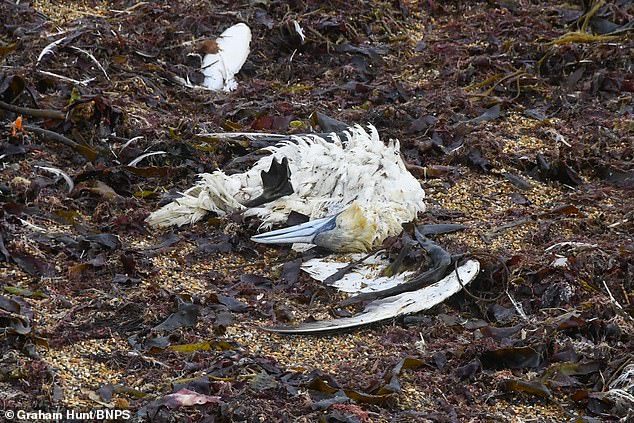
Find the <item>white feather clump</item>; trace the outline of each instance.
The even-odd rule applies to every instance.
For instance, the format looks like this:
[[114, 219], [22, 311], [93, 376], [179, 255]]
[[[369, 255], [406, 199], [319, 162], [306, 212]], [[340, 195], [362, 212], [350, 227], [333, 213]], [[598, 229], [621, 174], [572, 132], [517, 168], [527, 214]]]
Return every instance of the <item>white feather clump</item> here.
[[211, 90], [216, 91], [222, 90], [228, 92], [235, 90], [237, 86], [234, 76], [239, 72], [246, 60], [250, 52], [251, 32], [249, 27], [243, 23], [239, 23], [225, 30], [216, 41], [218, 48], [218, 53], [207, 54], [203, 57], [202, 66], [202, 71], [205, 77], [203, 86]]
[[215, 212], [221, 216], [245, 208], [234, 197], [240, 188], [240, 181], [225, 174], [221, 171], [217, 171], [211, 174], [200, 174], [200, 179], [197, 185], [185, 191], [181, 197], [152, 213], [146, 220], [152, 227], [164, 227], [173, 225], [180, 226], [197, 222], [209, 212]]

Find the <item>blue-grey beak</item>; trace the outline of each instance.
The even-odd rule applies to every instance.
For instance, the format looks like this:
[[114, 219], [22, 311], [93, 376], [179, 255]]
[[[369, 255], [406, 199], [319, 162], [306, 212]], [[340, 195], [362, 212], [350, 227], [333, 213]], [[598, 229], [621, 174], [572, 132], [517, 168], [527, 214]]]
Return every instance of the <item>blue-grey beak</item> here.
[[336, 228], [336, 219], [337, 215], [327, 217], [311, 221], [301, 224], [264, 233], [251, 237], [251, 240], [260, 243], [270, 244], [283, 243], [313, 243], [315, 237], [319, 234], [332, 229]]

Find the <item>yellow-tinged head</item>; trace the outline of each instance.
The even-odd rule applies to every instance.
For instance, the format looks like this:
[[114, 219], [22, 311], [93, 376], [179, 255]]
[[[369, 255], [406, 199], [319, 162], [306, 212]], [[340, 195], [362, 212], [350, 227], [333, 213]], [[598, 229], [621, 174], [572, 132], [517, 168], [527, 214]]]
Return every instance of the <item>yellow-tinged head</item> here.
[[253, 241], [270, 244], [281, 243], [311, 243], [333, 251], [342, 252], [365, 252], [372, 249], [374, 241], [377, 237], [377, 225], [373, 218], [367, 214], [365, 210], [356, 203], [352, 203], [347, 209], [335, 215], [310, 221], [305, 223], [260, 234], [252, 237]]
[[371, 250], [377, 229], [376, 223], [366, 215], [361, 207], [354, 201], [348, 208], [336, 216], [335, 220], [336, 224], [332, 229], [318, 233], [313, 240], [314, 244], [334, 251], [345, 252], [365, 252]]

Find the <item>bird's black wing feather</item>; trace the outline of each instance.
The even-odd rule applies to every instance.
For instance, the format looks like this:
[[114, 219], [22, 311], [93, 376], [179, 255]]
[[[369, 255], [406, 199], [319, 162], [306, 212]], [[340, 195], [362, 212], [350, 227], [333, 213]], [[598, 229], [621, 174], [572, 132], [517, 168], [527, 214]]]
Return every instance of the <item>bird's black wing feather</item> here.
[[263, 193], [256, 198], [245, 203], [244, 206], [249, 207], [256, 207], [273, 201], [288, 195], [292, 194], [294, 190], [290, 181], [291, 173], [288, 163], [288, 159], [286, 157], [282, 159], [281, 163], [274, 159], [268, 171], [262, 171], [261, 175], [263, 186]]

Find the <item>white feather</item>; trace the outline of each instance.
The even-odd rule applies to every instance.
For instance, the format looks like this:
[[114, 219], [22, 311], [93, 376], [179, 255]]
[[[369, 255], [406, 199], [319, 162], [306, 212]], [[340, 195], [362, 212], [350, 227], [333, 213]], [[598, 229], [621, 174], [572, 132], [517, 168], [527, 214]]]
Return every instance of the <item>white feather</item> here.
[[73, 83], [79, 85], [86, 86], [91, 82], [95, 80], [97, 78], [88, 78], [82, 81], [77, 80], [47, 71], [37, 70], [40, 73], [44, 75], [49, 76], [60, 79], [61, 80]]
[[135, 142], [144, 138], [143, 136], [137, 136], [130, 139], [121, 147], [120, 152], [121, 152], [130, 145]]
[[151, 152], [143, 154], [139, 156], [133, 160], [128, 163], [128, 166], [133, 167], [134, 167], [140, 162], [144, 159], [155, 155], [164, 155], [168, 153], [164, 151], [154, 151], [156, 152]]
[[71, 46], [71, 48], [84, 54], [90, 58], [97, 66], [103, 73], [108, 80], [110, 80], [110, 79], [106, 71], [99, 61], [93, 56], [90, 52], [80, 48], [79, 47]]
[[293, 20], [292, 22], [294, 26], [294, 28], [296, 32], [299, 36], [302, 44], [305, 42], [305, 36], [303, 28], [300, 25], [296, 20]]
[[180, 226], [197, 222], [209, 212], [213, 212], [222, 215], [244, 208], [234, 198], [239, 188], [239, 181], [226, 175], [221, 171], [217, 171], [211, 174], [200, 174], [201, 179], [197, 185], [185, 191], [182, 197], [170, 203], [149, 215], [147, 221], [151, 226], [160, 227], [175, 225]]
[[216, 41], [218, 48], [218, 53], [207, 54], [203, 57], [202, 66], [202, 71], [205, 77], [203, 84], [206, 88], [216, 91], [223, 90], [227, 92], [234, 90], [237, 86], [234, 76], [239, 72], [246, 60], [250, 51], [251, 32], [248, 26], [243, 23], [239, 23], [225, 30]]
[[74, 188], [74, 183], [73, 181], [68, 174], [61, 170], [57, 168], [40, 166], [35, 166], [35, 167], [56, 175], [56, 176], [60, 176], [64, 179], [68, 186], [68, 193], [72, 192]]
[[54, 53], [54, 49], [56, 49], [56, 47], [67, 39], [73, 36], [69, 35], [58, 40], [54, 41], [46, 46], [45, 47], [41, 52], [38, 57], [35, 66], [37, 67], [42, 59], [48, 54], [50, 53]]
[[48, 232], [47, 231], [47, 230], [39, 226], [32, 224], [29, 222], [23, 219], [19, 218], [17, 218], [23, 225], [37, 232], [44, 233]]

